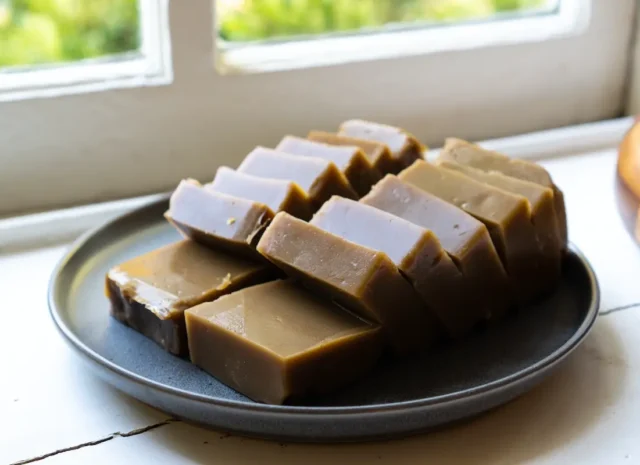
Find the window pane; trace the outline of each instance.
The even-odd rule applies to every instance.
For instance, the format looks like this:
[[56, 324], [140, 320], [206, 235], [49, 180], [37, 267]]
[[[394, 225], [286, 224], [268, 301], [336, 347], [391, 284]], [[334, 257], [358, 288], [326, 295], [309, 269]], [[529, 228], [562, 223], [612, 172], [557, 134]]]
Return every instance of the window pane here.
[[62, 62], [71, 62], [91, 58], [101, 57], [138, 50], [140, 45], [138, 0], [0, 0], [0, 67], [44, 64]]
[[218, 31], [222, 39], [231, 42], [237, 42], [341, 32], [355, 32], [372, 29], [433, 25], [459, 21], [480, 20], [506, 14], [535, 13], [553, 10], [558, 4], [558, 0], [217, 0]]

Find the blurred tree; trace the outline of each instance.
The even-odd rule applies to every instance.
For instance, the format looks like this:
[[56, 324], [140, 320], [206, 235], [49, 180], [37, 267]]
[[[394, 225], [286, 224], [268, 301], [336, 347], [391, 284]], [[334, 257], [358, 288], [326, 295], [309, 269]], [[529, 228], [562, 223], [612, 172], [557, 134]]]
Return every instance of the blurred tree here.
[[0, 66], [38, 64], [98, 57], [138, 49], [140, 43], [137, 0], [0, 0]]
[[389, 24], [420, 21], [425, 22], [447, 22], [471, 19], [480, 19], [489, 17], [497, 12], [508, 11], [522, 11], [540, 8], [549, 2], [546, 0], [296, 0], [217, 0], [218, 26], [220, 37], [228, 41], [239, 41], [258, 40], [296, 35], [346, 31], [355, 31], [365, 28], [374, 28]]
[[538, 8], [548, 2], [542, 2], [538, 0], [492, 0], [495, 6], [496, 11], [500, 11], [507, 12], [512, 11], [525, 10], [534, 8]]
[[422, 2], [422, 8], [420, 17], [431, 21], [448, 22], [458, 20], [479, 19], [488, 17], [496, 13], [496, 9], [494, 0], [434, 0]]

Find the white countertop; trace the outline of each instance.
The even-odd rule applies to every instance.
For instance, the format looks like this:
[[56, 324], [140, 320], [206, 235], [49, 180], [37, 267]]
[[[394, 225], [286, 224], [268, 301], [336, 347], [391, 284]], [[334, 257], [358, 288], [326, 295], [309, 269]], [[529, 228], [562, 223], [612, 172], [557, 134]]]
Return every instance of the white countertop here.
[[46, 293], [48, 278], [55, 264], [65, 251], [65, 245], [0, 254], [0, 288], [3, 301], [3, 336], [0, 340], [0, 464], [36, 463], [40, 465], [209, 463], [216, 464], [304, 464], [346, 463], [415, 464], [419, 463], [458, 464], [640, 464], [639, 420], [640, 416], [640, 313], [640, 250], [624, 228], [616, 209], [612, 184], [615, 168], [615, 150], [607, 150], [550, 159], [544, 162], [566, 197], [571, 240], [584, 252], [596, 270], [602, 290], [601, 314], [592, 333], [556, 373], [531, 392], [506, 405], [474, 419], [427, 434], [383, 443], [343, 445], [302, 445], [274, 443], [235, 437], [169, 419], [166, 415], [125, 396], [93, 376], [59, 336], [47, 312]]

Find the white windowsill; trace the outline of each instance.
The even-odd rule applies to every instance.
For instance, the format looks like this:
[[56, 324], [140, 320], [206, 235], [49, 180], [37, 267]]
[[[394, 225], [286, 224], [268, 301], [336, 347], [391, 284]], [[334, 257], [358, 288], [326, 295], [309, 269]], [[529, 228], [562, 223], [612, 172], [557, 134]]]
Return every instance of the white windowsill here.
[[[0, 220], [0, 253], [66, 242], [70, 241], [84, 232], [127, 212], [159, 199], [164, 194], [158, 194], [116, 201], [100, 203]], [[485, 147], [502, 152], [514, 157], [538, 160], [569, 156], [599, 150], [616, 146], [633, 123], [633, 118], [628, 117], [618, 119], [539, 132], [480, 142]], [[432, 158], [439, 151], [435, 149], [427, 153], [427, 158]]]
[[483, 22], [452, 25], [413, 30], [302, 40], [295, 40], [279, 43], [250, 44], [219, 50], [216, 59], [217, 70], [222, 74], [238, 74], [275, 71], [333, 65], [354, 62], [465, 50], [494, 46], [543, 41], [581, 34], [589, 24], [592, 0], [563, 0], [556, 13], [543, 14]]

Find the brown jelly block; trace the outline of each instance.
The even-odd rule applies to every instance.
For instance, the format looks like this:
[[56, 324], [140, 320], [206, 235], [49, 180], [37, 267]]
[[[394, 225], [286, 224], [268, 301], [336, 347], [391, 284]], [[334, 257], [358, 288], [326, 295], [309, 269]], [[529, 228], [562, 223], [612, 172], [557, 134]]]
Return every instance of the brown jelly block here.
[[341, 134], [364, 139], [377, 141], [383, 143], [389, 147], [396, 166], [395, 174], [404, 168], [409, 166], [415, 161], [419, 159], [423, 159], [423, 153], [426, 148], [412, 135], [401, 128], [357, 119], [352, 119], [342, 123], [339, 132]]
[[433, 232], [394, 215], [365, 204], [348, 199], [333, 197], [313, 216], [312, 224], [350, 241], [385, 253], [394, 263], [423, 298], [427, 305], [444, 325], [451, 337], [460, 337], [467, 333], [482, 317], [477, 310], [466, 301], [461, 291], [465, 285], [464, 277], [442, 246]]
[[369, 192], [370, 188], [374, 184], [380, 179], [381, 175], [373, 166], [365, 154], [359, 147], [353, 146], [337, 146], [309, 140], [292, 136], [285, 136], [275, 149], [277, 150], [297, 155], [317, 157], [333, 162], [343, 173], [357, 194], [361, 196]]
[[538, 280], [540, 284], [540, 294], [554, 289], [560, 279], [562, 251], [565, 245], [561, 242], [555, 212], [553, 191], [538, 184], [510, 177], [498, 172], [485, 172], [469, 166], [447, 161], [439, 162], [446, 168], [458, 171], [476, 180], [506, 191], [523, 196], [529, 201], [531, 214], [530, 219], [533, 226], [540, 254]]
[[309, 195], [314, 211], [333, 195], [338, 195], [350, 198], [357, 198], [357, 195], [344, 175], [333, 162], [315, 157], [302, 157], [262, 147], [258, 147], [245, 157], [237, 171], [261, 177], [291, 181], [295, 182]]
[[368, 158], [376, 170], [382, 175], [390, 173], [397, 169], [397, 165], [391, 154], [391, 152], [385, 144], [375, 141], [351, 137], [339, 134], [321, 131], [310, 131], [306, 139], [336, 146], [355, 146], [360, 148]]
[[460, 208], [483, 222], [488, 229], [494, 244], [510, 279], [512, 287], [519, 302], [526, 302], [537, 296], [540, 286], [538, 280], [539, 252], [533, 227], [530, 220], [530, 208], [526, 198], [505, 191], [472, 179], [459, 172], [451, 170], [422, 161], [418, 161], [398, 175], [401, 180], [432, 194]]
[[269, 179], [238, 172], [228, 167], [223, 167], [219, 167], [213, 182], [204, 186], [206, 189], [233, 196], [265, 204], [274, 212], [283, 211], [302, 219], [309, 219], [312, 215], [312, 209], [310, 199], [300, 186], [291, 181], [276, 179]]
[[467, 213], [437, 197], [401, 181], [396, 176], [388, 175], [376, 185], [368, 195], [359, 201], [390, 213], [434, 232], [442, 245], [464, 276], [466, 285], [460, 292], [469, 298], [469, 307], [484, 317], [499, 316], [505, 313], [511, 304], [507, 277], [490, 237], [487, 228], [479, 221]]
[[559, 231], [559, 239], [564, 245], [563, 250], [566, 250], [568, 238], [566, 212], [563, 193], [553, 182], [548, 172], [541, 166], [525, 160], [512, 159], [503, 154], [485, 149], [475, 144], [455, 138], [448, 138], [438, 160], [448, 160], [489, 172], [496, 171], [508, 176], [535, 183], [553, 190], [554, 198], [554, 208]]
[[310, 293], [292, 282], [280, 280], [247, 288], [220, 298], [213, 302], [201, 304], [186, 311], [186, 322], [191, 360], [211, 375], [255, 401], [273, 404], [287, 403], [310, 396], [329, 393], [356, 380], [372, 368], [379, 357], [382, 347], [380, 327], [362, 320], [331, 303]]
[[440, 336], [441, 326], [428, 311], [413, 287], [402, 277], [397, 268], [384, 253], [355, 244], [282, 212], [277, 214], [260, 241], [256, 249], [290, 276], [301, 280], [304, 285], [318, 294], [336, 302], [363, 317], [380, 323], [393, 349], [400, 354], [428, 346]]
[[188, 353], [184, 316], [185, 309], [204, 302], [214, 300], [223, 295], [238, 289], [272, 279], [276, 273], [268, 263], [261, 263], [211, 250], [189, 240], [184, 240], [134, 258], [111, 269], [106, 276], [106, 292], [111, 304], [110, 311], [115, 318], [153, 340], [170, 353], [183, 356]]
[[170, 198], [169, 210], [165, 213], [165, 217], [180, 231], [186, 236], [206, 246], [225, 249], [232, 252], [252, 257], [257, 256], [254, 247], [260, 235], [273, 216], [273, 212], [264, 204], [245, 199], [224, 194], [205, 189], [198, 182], [191, 180], [181, 182]]

